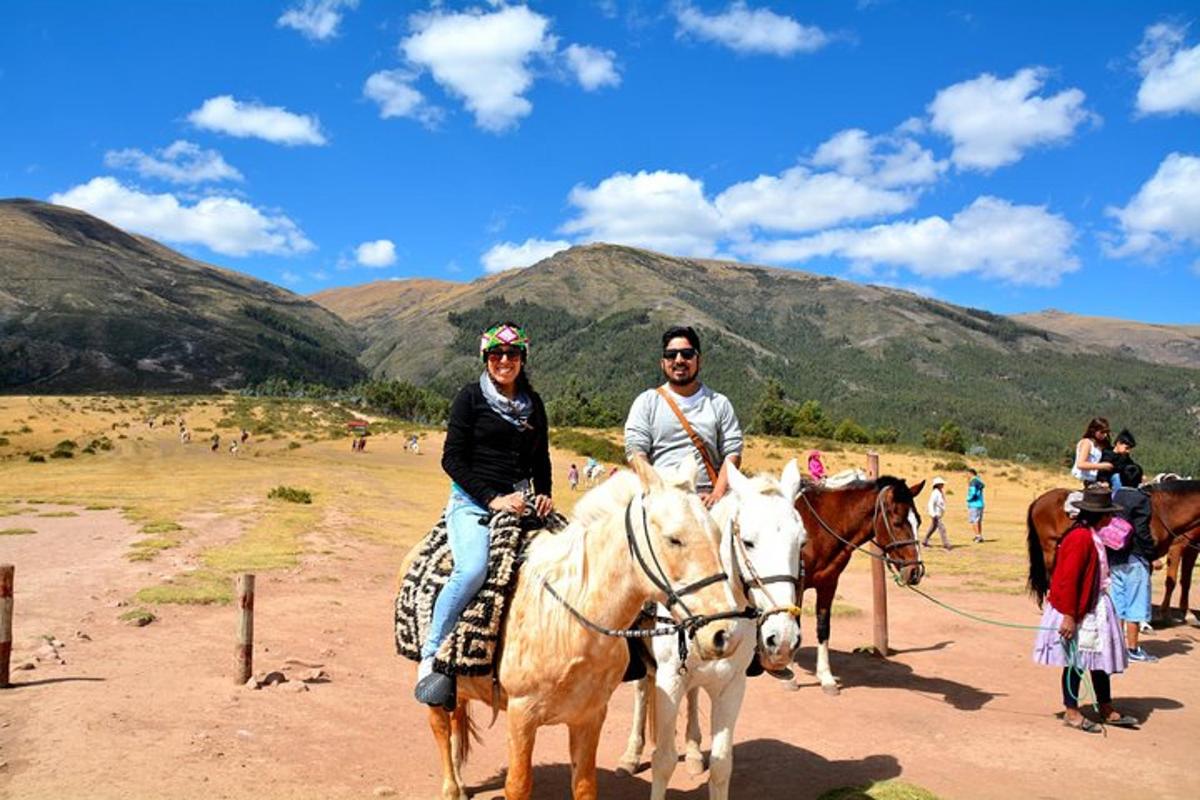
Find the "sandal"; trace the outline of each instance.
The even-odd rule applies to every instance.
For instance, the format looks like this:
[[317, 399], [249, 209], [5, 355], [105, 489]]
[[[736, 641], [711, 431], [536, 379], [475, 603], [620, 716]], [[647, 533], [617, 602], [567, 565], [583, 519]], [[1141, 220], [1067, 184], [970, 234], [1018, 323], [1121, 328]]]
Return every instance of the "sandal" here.
[[1101, 733], [1103, 729], [1101, 725], [1086, 718], [1082, 718], [1077, 724], [1064, 718], [1063, 725], [1070, 728], [1076, 729], [1089, 734]]
[[1124, 714], [1119, 714], [1114, 718], [1109, 718], [1104, 720], [1104, 724], [1124, 728], [1135, 728], [1140, 725], [1140, 721], [1136, 718], [1130, 715]]

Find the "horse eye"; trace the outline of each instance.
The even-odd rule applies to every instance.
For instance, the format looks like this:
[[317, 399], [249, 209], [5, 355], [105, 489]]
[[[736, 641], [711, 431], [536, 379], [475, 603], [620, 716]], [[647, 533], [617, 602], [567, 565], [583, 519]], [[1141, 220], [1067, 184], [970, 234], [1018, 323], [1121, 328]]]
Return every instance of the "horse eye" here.
[[752, 540], [742, 539], [744, 546], [748, 549], [754, 549], [756, 543]]
[[668, 537], [668, 542], [671, 546], [676, 547], [683, 547], [683, 543], [682, 539], [676, 536]]

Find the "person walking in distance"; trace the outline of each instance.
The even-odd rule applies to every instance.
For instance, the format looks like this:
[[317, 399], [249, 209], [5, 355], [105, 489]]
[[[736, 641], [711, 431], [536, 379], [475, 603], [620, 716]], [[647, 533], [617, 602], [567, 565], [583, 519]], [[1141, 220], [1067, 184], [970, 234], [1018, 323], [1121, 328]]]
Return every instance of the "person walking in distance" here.
[[711, 508], [726, 492], [728, 485], [728, 464], [739, 465], [743, 446], [743, 435], [734, 409], [727, 398], [704, 385], [700, 379], [702, 360], [700, 337], [691, 326], [678, 326], [668, 329], [662, 336], [661, 368], [666, 379], [664, 384], [641, 393], [632, 404], [624, 428], [626, 461], [641, 460], [652, 466], [674, 466], [686, 459], [698, 459], [706, 467], [697, 482], [697, 490], [707, 507]]
[[945, 513], [944, 479], [939, 476], [933, 479], [931, 492], [927, 504], [927, 511], [930, 517], [930, 525], [925, 535], [922, 546], [928, 547], [934, 531], [939, 533], [944, 549], [948, 551], [952, 549], [948, 537], [948, 533], [943, 521]]
[[974, 468], [969, 468], [971, 477], [968, 483], [966, 501], [968, 516], [968, 521], [974, 532], [973, 542], [980, 543], [984, 541], [982, 530], [982, 522], [985, 508], [984, 493], [985, 485]]

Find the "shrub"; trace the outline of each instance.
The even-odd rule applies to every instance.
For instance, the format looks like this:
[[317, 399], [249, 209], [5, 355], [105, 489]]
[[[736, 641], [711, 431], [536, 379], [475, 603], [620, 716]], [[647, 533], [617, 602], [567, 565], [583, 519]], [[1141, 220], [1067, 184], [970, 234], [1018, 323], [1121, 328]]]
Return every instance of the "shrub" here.
[[623, 448], [604, 438], [573, 430], [554, 430], [550, 437], [551, 444], [558, 448], [572, 451], [582, 456], [595, 458], [599, 461], [619, 464], [624, 463], [625, 456]]
[[57, 450], [75, 451], [77, 445], [73, 440], [62, 440], [54, 447]]
[[837, 426], [834, 431], [833, 438], [838, 441], [850, 442], [864, 444], [870, 442], [870, 437], [865, 429], [851, 418], [844, 418]]
[[302, 445], [298, 442], [294, 441], [289, 441], [286, 449], [291, 450], [299, 449]]
[[45, 463], [46, 460], [44, 455], [34, 453], [28, 456], [28, 461], [34, 463]]
[[50, 458], [55, 459], [68, 459], [74, 457], [74, 453], [70, 450], [55, 450], [50, 454]]
[[6, 446], [10, 444], [10, 440], [8, 438], [0, 436], [0, 446]]
[[923, 435], [923, 443], [926, 448], [958, 453], [966, 452], [965, 438], [962, 430], [956, 423], [948, 421], [942, 424], [938, 431], [926, 430]]
[[960, 459], [952, 459], [946, 462], [935, 462], [932, 468], [936, 471], [955, 472], [965, 472], [970, 469], [969, 465]]
[[288, 502], [303, 504], [312, 504], [312, 494], [307, 490], [282, 485], [271, 489], [268, 495], [268, 499], [279, 499]]

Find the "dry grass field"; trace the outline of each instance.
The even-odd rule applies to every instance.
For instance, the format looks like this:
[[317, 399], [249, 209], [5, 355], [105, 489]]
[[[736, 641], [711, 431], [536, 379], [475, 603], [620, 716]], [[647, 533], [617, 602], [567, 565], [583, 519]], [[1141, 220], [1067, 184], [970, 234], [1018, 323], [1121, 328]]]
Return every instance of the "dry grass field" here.
[[[0, 397], [0, 562], [17, 564], [15, 652], [14, 690], [0, 691], [0, 796], [61, 798], [430, 796], [438, 777], [421, 710], [410, 700], [411, 670], [391, 652], [389, 607], [399, 558], [433, 524], [446, 498], [447, 480], [439, 468], [442, 433], [375, 420], [365, 453], [351, 453], [344, 409], [286, 401], [252, 401], [228, 396], [187, 398]], [[1153, 667], [1138, 665], [1115, 685], [1149, 720], [1142, 732], [1066, 738], [1051, 716], [1056, 704], [1055, 676], [1028, 663], [1029, 633], [976, 626], [897, 588], [891, 589], [894, 659], [880, 663], [849, 652], [870, 637], [868, 563], [858, 557], [844, 578], [833, 631], [834, 668], [848, 688], [839, 698], [824, 697], [810, 679], [796, 695], [754, 681], [739, 730], [734, 796], [814, 797], [834, 787], [900, 778], [947, 797], [1059, 796], [1054, 772], [1127, 758], [1135, 771], [1112, 784], [1117, 797], [1140, 786], [1154, 796], [1194, 797], [1198, 784], [1187, 764], [1200, 723], [1182, 709], [1199, 701], [1190, 628], [1159, 631], [1146, 645], [1168, 657]], [[925, 552], [929, 575], [922, 588], [975, 613], [1033, 625], [1037, 610], [1024, 595], [1024, 512], [1031, 499], [1066, 476], [1035, 466], [974, 458], [987, 487], [986, 544], [971, 544], [964, 508], [966, 472], [946, 470], [947, 454], [883, 448], [882, 471], [916, 482], [940, 474], [947, 480], [948, 526], [955, 548]], [[243, 570], [259, 574], [257, 670], [282, 670], [293, 678], [283, 686], [254, 691], [232, 685], [232, 577]], [[499, 726], [488, 733], [467, 776], [482, 797], [495, 797], [505, 753]], [[562, 733], [548, 731], [538, 745], [540, 797], [563, 796], [566, 750]], [[776, 470], [810, 444], [752, 438], [745, 459], [747, 471]], [[614, 700], [602, 747], [602, 766], [611, 767], [625, 739], [629, 700], [623, 687]], [[608, 773], [601, 787], [603, 797], [642, 797], [649, 792], [645, 774], [623, 782]], [[566, 466], [582, 456], [555, 450], [556, 500], [568, 513], [576, 497], [565, 485]], [[865, 465], [865, 447], [825, 452], [830, 472]], [[681, 768], [672, 784], [683, 798], [707, 795]], [[268, 498], [277, 486], [308, 491], [311, 504]], [[331, 680], [303, 683], [301, 670], [325, 669]], [[251, 434], [235, 455], [228, 448], [244, 427]], [[409, 433], [420, 436], [421, 454], [403, 448]], [[806, 624], [805, 659], [812, 659], [813, 629]], [[193, 435], [188, 445], [178, 437], [181, 417]], [[619, 431], [592, 433], [617, 441]], [[795, 708], [781, 719], [780, 701]]]

